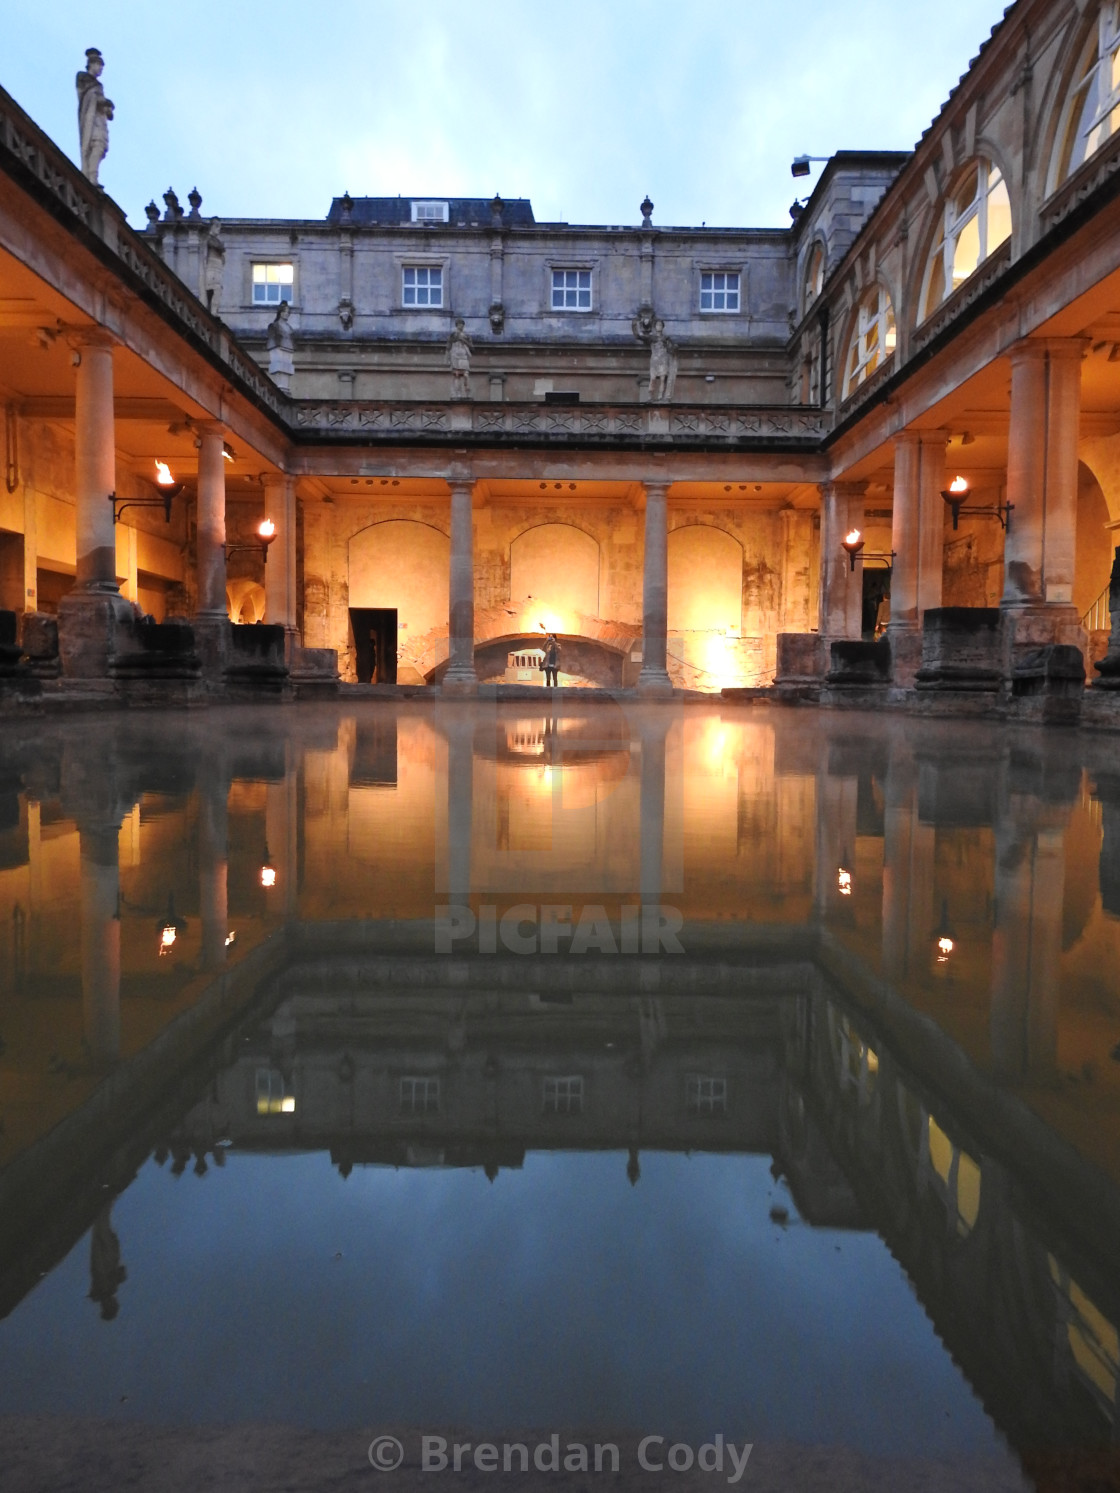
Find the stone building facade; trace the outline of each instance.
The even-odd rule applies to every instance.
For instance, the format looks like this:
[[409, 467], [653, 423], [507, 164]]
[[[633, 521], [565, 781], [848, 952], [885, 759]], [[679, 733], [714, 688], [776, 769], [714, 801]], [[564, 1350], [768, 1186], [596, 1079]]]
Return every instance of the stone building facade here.
[[[1107, 646], [1114, 527], [1120, 522], [1120, 266], [1116, 194], [1120, 109], [1111, 89], [1120, 36], [1115, 0], [1071, 9], [1052, 0], [1017, 0], [910, 154], [838, 152], [784, 231], [661, 226], [648, 197], [626, 226], [538, 223], [528, 200], [335, 196], [322, 220], [213, 220], [169, 191], [139, 233], [4, 94], [0, 99], [0, 389], [5, 409], [7, 480], [0, 498], [0, 603], [19, 613], [59, 613], [63, 671], [113, 677], [129, 601], [157, 618], [189, 618], [206, 668], [221, 673], [232, 622], [281, 624], [287, 667], [322, 670], [332, 650], [343, 678], [470, 689], [505, 674], [511, 654], [556, 631], [567, 683], [709, 690], [782, 681], [817, 690], [871, 682], [903, 694], [965, 672], [1007, 693], [1096, 662]], [[166, 523], [159, 507], [118, 507], [154, 497], [157, 459], [183, 488]], [[980, 623], [998, 639], [991, 669], [974, 663]], [[954, 477], [968, 485], [961, 513], [942, 500]], [[271, 549], [255, 538], [262, 518], [276, 529]], [[885, 629], [887, 651], [858, 653]]]

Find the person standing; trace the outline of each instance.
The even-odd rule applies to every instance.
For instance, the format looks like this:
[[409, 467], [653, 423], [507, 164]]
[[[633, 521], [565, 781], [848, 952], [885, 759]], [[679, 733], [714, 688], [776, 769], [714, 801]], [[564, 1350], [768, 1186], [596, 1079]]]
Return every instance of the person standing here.
[[558, 670], [560, 658], [560, 650], [558, 642], [554, 634], [549, 633], [546, 637], [544, 657], [545, 687], [558, 687]]

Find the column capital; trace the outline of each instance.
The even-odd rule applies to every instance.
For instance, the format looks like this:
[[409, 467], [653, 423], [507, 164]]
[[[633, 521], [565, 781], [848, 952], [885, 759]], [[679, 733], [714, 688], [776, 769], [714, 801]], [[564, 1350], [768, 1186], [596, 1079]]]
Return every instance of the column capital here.
[[225, 439], [228, 433], [228, 428], [224, 423], [218, 420], [207, 419], [209, 420], [192, 421], [191, 425], [198, 437], [208, 436]]
[[654, 479], [642, 479], [641, 484], [644, 495], [648, 496], [651, 491], [658, 491], [667, 494], [669, 488], [672, 484], [672, 479], [652, 478]]
[[852, 480], [841, 478], [828, 480], [818, 485], [823, 494], [827, 490], [839, 496], [860, 497], [866, 493], [869, 484], [868, 480]]
[[1007, 351], [1007, 355], [1013, 364], [1039, 359], [1048, 356], [1052, 359], [1061, 358], [1081, 361], [1091, 344], [1091, 339], [1082, 335], [1065, 338], [1027, 337], [1013, 344]]
[[120, 345], [120, 339], [108, 329], [98, 324], [84, 325], [65, 324], [60, 329], [68, 346], [79, 352], [87, 348], [105, 348], [111, 350]]
[[466, 479], [457, 479], [447, 478], [451, 498], [464, 492], [470, 494], [473, 500], [475, 489], [480, 485], [474, 478]]
[[892, 439], [892, 443], [896, 448], [902, 445], [911, 445], [946, 446], [951, 438], [952, 432], [945, 428], [925, 429], [916, 429], [910, 428], [897, 433]]

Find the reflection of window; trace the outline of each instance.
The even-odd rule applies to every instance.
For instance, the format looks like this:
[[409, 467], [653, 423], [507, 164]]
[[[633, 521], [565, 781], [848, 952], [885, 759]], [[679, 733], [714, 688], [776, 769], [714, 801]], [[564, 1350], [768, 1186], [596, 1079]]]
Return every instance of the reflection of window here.
[[581, 1114], [583, 1109], [583, 1076], [563, 1076], [561, 1077], [545, 1077], [543, 1084], [543, 1111], [547, 1114]]
[[404, 306], [429, 307], [443, 307], [443, 295], [442, 268], [437, 266], [406, 266], [403, 270], [403, 302]]
[[879, 1061], [876, 1051], [866, 1043], [852, 1026], [847, 1017], [830, 1006], [828, 1018], [838, 1082], [842, 1094], [853, 1089], [861, 1106], [869, 1104], [873, 1096], [878, 1077]]
[[824, 271], [824, 248], [818, 241], [813, 247], [807, 264], [803, 292], [803, 305], [806, 310], [819, 295], [823, 287]]
[[1096, 29], [1081, 57], [1059, 134], [1057, 167], [1053, 184], [1058, 185], [1075, 170], [1120, 128], [1120, 6], [1114, 0], [1101, 6]]
[[981, 1178], [979, 1165], [968, 1153], [955, 1147], [935, 1119], [928, 1116], [928, 1153], [932, 1170], [941, 1185], [938, 1189], [942, 1194], [950, 1213], [950, 1224], [960, 1237], [966, 1237], [974, 1227], [979, 1213]]
[[294, 268], [292, 263], [253, 263], [252, 268], [252, 300], [254, 305], [277, 305], [281, 302], [291, 302], [293, 297]]
[[440, 1081], [438, 1077], [416, 1076], [408, 1076], [400, 1078], [399, 1093], [400, 1113], [407, 1115], [421, 1115], [438, 1113], [440, 1106]]
[[931, 250], [923, 288], [920, 316], [925, 318], [978, 268], [1011, 235], [1012, 227], [1010, 201], [1007, 188], [998, 167], [981, 157], [972, 162], [945, 204], [938, 232]]
[[721, 312], [725, 313], [738, 312], [740, 308], [739, 272], [703, 272], [701, 276], [700, 307], [701, 312]]
[[690, 1115], [722, 1115], [727, 1113], [727, 1082], [725, 1078], [718, 1078], [699, 1075], [689, 1075], [687, 1082], [687, 1107]]
[[552, 287], [551, 306], [553, 310], [575, 311], [591, 310], [591, 270], [559, 269], [552, 272]]
[[1085, 1382], [1110, 1423], [1115, 1423], [1118, 1377], [1120, 1370], [1120, 1337], [1116, 1326], [1105, 1316], [1051, 1253], [1048, 1258], [1050, 1276], [1058, 1296], [1059, 1329], [1064, 1325], [1065, 1347], [1072, 1358], [1079, 1377]]
[[843, 397], [847, 398], [894, 352], [896, 344], [896, 324], [889, 294], [884, 286], [876, 285], [865, 296], [859, 305], [856, 324], [845, 367]]
[[257, 1068], [255, 1086], [256, 1096], [256, 1111], [258, 1115], [286, 1113], [295, 1113], [295, 1097], [286, 1094], [285, 1081], [283, 1075], [276, 1070]]

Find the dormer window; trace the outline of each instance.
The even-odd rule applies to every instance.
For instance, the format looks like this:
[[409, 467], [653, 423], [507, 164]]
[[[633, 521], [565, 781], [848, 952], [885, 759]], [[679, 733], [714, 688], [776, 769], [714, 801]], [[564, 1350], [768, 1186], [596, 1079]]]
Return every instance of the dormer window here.
[[448, 201], [428, 200], [412, 200], [411, 205], [411, 218], [414, 223], [447, 223], [449, 219], [449, 205]]

